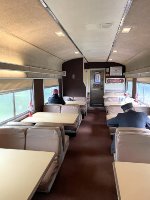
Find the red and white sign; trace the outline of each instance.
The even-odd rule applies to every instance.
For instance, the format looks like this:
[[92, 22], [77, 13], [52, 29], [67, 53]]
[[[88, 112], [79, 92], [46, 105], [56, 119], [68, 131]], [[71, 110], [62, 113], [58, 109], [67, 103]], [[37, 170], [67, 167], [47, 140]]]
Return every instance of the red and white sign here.
[[124, 78], [106, 78], [106, 83], [124, 83], [125, 79], [124, 81]]

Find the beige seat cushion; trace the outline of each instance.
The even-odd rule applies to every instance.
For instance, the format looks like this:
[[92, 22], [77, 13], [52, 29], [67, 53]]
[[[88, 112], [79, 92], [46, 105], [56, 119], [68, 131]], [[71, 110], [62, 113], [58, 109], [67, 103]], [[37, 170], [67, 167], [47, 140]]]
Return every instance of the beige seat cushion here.
[[55, 105], [57, 104], [48, 104], [44, 105], [43, 111], [46, 112], [60, 113], [61, 109], [61, 105], [59, 104]]
[[52, 181], [52, 180], [57, 172], [58, 170], [58, 168], [59, 166], [57, 161], [53, 161], [48, 169], [48, 170], [45, 175], [40, 184], [38, 188], [38, 191], [43, 192], [47, 192], [49, 191], [49, 187]]
[[124, 93], [122, 92], [105, 92], [103, 97], [105, 98], [110, 97], [124, 97]]
[[106, 109], [107, 114], [112, 115], [117, 115], [119, 113], [123, 113], [123, 109], [122, 111], [121, 106], [117, 105], [119, 106], [111, 105], [109, 106], [107, 106]]
[[27, 122], [18, 122], [12, 121], [7, 123], [4, 125], [9, 126], [33, 126], [34, 124], [35, 123]]
[[1, 127], [0, 130], [0, 148], [18, 149], [25, 149], [25, 137], [27, 129], [28, 128], [13, 128], [7, 127], [5, 128]]
[[133, 134], [142, 134], [142, 135], [146, 134], [150, 134], [150, 130], [145, 128], [141, 128], [129, 127], [118, 127], [116, 130], [116, 134], [122, 135], [123, 134], [130, 134], [128, 133]]
[[55, 156], [58, 157], [61, 155], [62, 151], [62, 142], [60, 137], [56, 129], [54, 128], [42, 128], [38, 127], [40, 128], [30, 128], [27, 130], [26, 141], [26, 149], [29, 150], [46, 151], [51, 152], [55, 152]]
[[69, 136], [67, 135], [65, 135], [65, 146], [64, 150], [65, 152], [68, 148], [69, 144]]
[[63, 124], [56, 123], [42, 122], [38, 122], [40, 123], [36, 123], [35, 126], [36, 127], [52, 127], [58, 129], [60, 129], [60, 131], [62, 139], [62, 144], [64, 150], [65, 147], [65, 141], [64, 136], [65, 138], [65, 133]]
[[148, 116], [150, 113], [150, 107], [146, 107], [138, 106], [139, 107], [135, 107], [135, 110], [138, 112], [145, 112]]
[[129, 162], [146, 163], [150, 163], [150, 133], [146, 133], [138, 132], [140, 133], [135, 133], [131, 132], [133, 133], [124, 134], [120, 135], [120, 133], [117, 137], [116, 142], [116, 160], [118, 161]]
[[75, 113], [79, 114], [80, 112], [80, 106], [78, 105], [62, 105], [61, 108], [61, 113]]

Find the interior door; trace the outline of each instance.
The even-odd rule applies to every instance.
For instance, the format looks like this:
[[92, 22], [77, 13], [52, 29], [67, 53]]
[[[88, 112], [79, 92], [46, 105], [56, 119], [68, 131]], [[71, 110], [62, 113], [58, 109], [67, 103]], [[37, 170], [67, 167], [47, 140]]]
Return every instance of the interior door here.
[[100, 69], [96, 70], [91, 70], [90, 73], [90, 106], [103, 106], [104, 104], [103, 96], [104, 94], [104, 71], [103, 69]]

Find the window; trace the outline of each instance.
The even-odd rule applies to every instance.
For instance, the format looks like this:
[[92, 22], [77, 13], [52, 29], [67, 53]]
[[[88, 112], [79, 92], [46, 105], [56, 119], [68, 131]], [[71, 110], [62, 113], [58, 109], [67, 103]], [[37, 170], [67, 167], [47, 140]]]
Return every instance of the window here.
[[149, 105], [150, 105], [150, 84], [144, 83], [137, 83], [137, 88], [138, 100], [143, 103]]
[[142, 83], [137, 83], [137, 88], [138, 100], [144, 103], [144, 84]]
[[23, 91], [19, 91], [7, 93], [0, 94], [0, 123], [16, 117], [21, 114], [27, 112], [29, 109], [30, 102], [32, 98], [31, 97], [31, 90], [25, 90]]
[[18, 115], [27, 111], [28, 109], [29, 111], [29, 106], [31, 99], [31, 92], [30, 90], [26, 90], [24, 91], [16, 92], [14, 93], [15, 97], [15, 103], [16, 115]]
[[133, 85], [132, 81], [128, 81], [127, 84], [127, 90], [130, 97], [132, 97], [132, 89]]
[[150, 105], [150, 84], [144, 84], [144, 103], [148, 105]]
[[54, 86], [52, 87], [48, 87], [44, 88], [44, 103], [47, 103], [48, 102], [48, 98], [52, 96], [53, 95], [53, 91], [54, 89], [58, 89], [59, 91], [59, 87], [58, 86]]
[[4, 94], [0, 95], [0, 122], [1, 122], [14, 117], [14, 106], [13, 97], [13, 93], [7, 93], [9, 94]]

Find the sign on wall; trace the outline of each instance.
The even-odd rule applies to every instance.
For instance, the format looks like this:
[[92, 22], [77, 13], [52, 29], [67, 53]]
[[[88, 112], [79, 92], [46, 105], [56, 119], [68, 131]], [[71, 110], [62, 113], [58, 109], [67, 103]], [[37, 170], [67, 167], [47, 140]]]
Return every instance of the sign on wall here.
[[106, 78], [106, 83], [124, 83], [125, 79], [124, 81], [124, 78]]
[[122, 76], [122, 66], [118, 66], [116, 67], [110, 67], [110, 76]]

